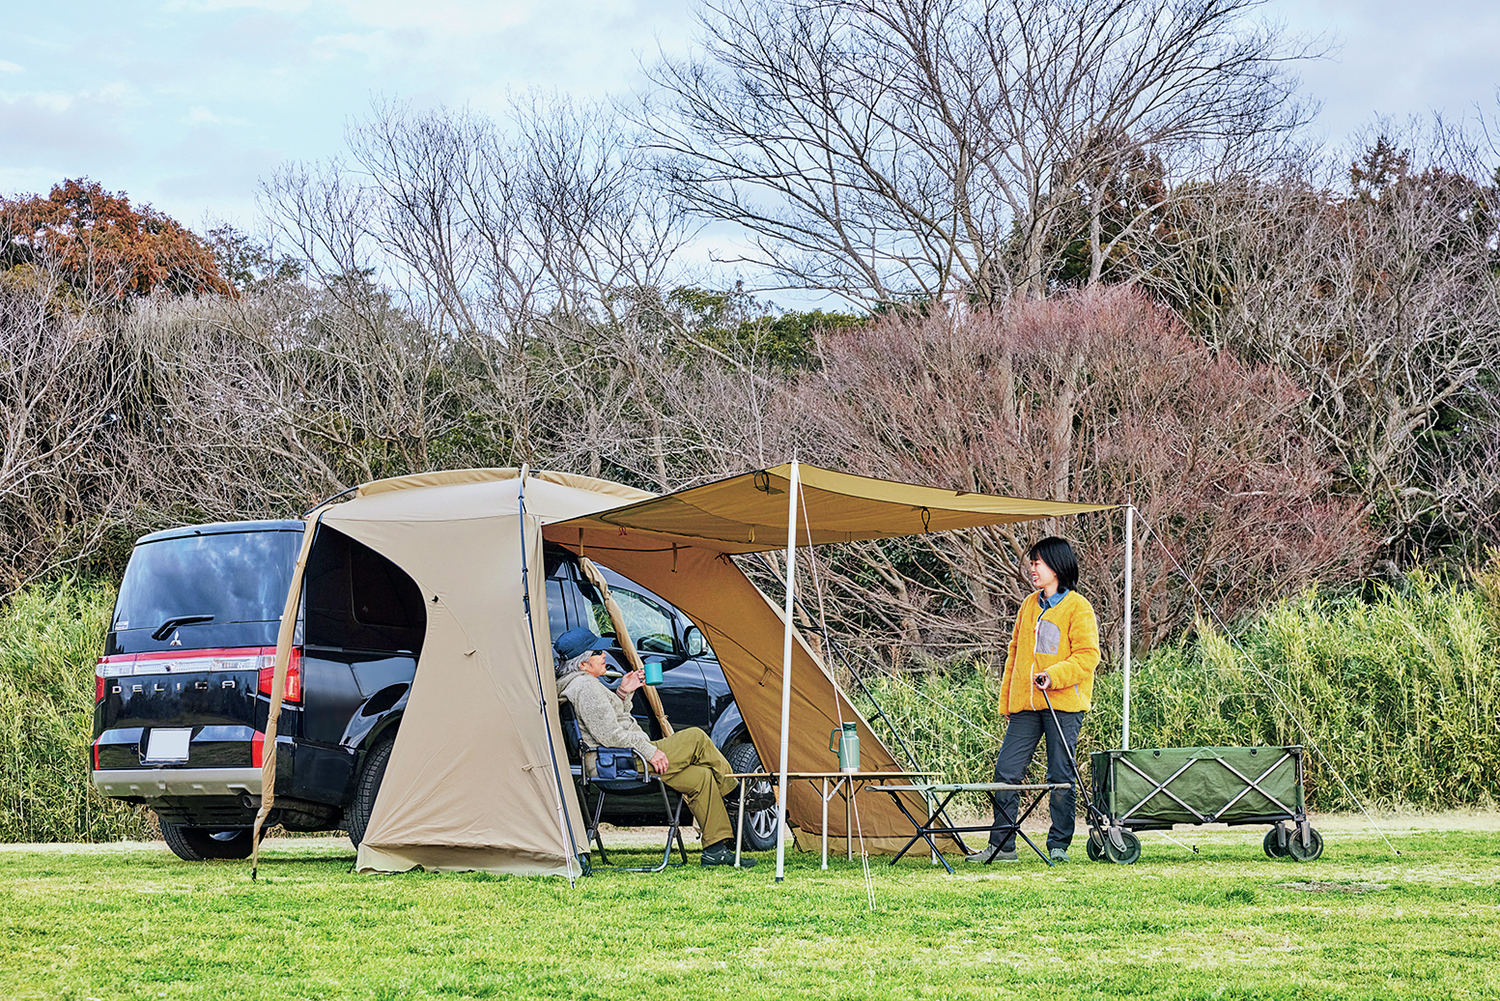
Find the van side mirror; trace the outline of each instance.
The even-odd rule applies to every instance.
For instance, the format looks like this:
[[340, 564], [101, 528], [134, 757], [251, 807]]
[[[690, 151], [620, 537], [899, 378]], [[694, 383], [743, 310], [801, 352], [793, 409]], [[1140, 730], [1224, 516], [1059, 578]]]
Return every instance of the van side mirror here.
[[697, 626], [690, 626], [684, 636], [684, 647], [688, 657], [697, 657], [703, 655], [707, 649], [707, 644], [704, 636]]

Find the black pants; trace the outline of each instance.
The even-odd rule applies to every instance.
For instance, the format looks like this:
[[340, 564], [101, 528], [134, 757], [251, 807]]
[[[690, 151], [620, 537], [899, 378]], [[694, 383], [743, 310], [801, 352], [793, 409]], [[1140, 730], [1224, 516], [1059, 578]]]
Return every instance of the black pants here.
[[[1076, 793], [1073, 787], [1074, 767], [1071, 761], [1083, 720], [1084, 712], [1056, 712], [1057, 723], [1063, 728], [1060, 735], [1050, 712], [1043, 710], [1026, 710], [1011, 714], [996, 764], [994, 782], [1020, 784], [1040, 739], [1045, 735], [1047, 759], [1047, 782], [1052, 783], [1071, 783], [1066, 790], [1053, 790], [1050, 795], [1051, 826], [1047, 838], [1048, 848], [1067, 848], [1071, 843], [1075, 828]], [[1019, 794], [1014, 791], [996, 794], [996, 808], [989, 843], [1008, 851], [1014, 849], [1015, 840], [1014, 819], [1017, 814]]]

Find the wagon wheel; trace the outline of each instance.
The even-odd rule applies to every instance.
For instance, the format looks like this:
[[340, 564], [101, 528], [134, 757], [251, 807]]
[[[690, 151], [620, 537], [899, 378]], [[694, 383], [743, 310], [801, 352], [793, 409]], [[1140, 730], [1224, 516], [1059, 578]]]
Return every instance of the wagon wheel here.
[[1267, 833], [1263, 841], [1264, 852], [1270, 858], [1280, 858], [1285, 857], [1287, 853], [1281, 842], [1281, 828], [1278, 824]]
[[1102, 831], [1091, 828], [1086, 839], [1086, 852], [1090, 861], [1097, 862], [1105, 858], [1105, 838]]
[[1141, 845], [1138, 837], [1131, 831], [1125, 830], [1120, 832], [1121, 846], [1117, 846], [1113, 837], [1106, 837], [1104, 843], [1104, 850], [1110, 861], [1119, 864], [1132, 864], [1138, 860], [1141, 854]]
[[1295, 860], [1299, 862], [1312, 862], [1321, 856], [1323, 849], [1323, 840], [1321, 836], [1316, 830], [1308, 827], [1308, 844], [1304, 845], [1299, 834], [1295, 832], [1289, 838], [1286, 845], [1287, 853]]

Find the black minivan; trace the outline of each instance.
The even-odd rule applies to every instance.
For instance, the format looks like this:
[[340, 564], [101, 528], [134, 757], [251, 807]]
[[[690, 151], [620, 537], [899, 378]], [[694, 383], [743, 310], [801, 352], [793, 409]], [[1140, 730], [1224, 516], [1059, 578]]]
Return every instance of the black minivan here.
[[[104, 795], [153, 808], [169, 847], [183, 859], [244, 858], [251, 852], [251, 828], [260, 801], [262, 761], [277, 633], [304, 526], [300, 521], [259, 521], [192, 526], [153, 533], [138, 540], [125, 574], [97, 671], [92, 758], [93, 782]], [[277, 794], [270, 821], [292, 831], [347, 830], [357, 846], [362, 838], [420, 659], [427, 615], [417, 585], [404, 571], [376, 552], [327, 525], [319, 527], [309, 557], [278, 733]], [[670, 603], [601, 566], [639, 652], [663, 662], [663, 683], [658, 690], [668, 717], [676, 726], [700, 726], [711, 734], [737, 771], [759, 771], [760, 762], [717, 660], [700, 630]], [[614, 633], [602, 601], [569, 552], [549, 544], [544, 551], [551, 635], [584, 624], [612, 641]], [[763, 849], [774, 844], [775, 809], [771, 807], [746, 815], [746, 846]], [[634, 713], [650, 734], [660, 732], [638, 693]], [[650, 820], [612, 811], [604, 818], [622, 824]], [[629, 811], [630, 797], [614, 797], [609, 805]], [[609, 655], [616, 668], [623, 662], [617, 645]]]

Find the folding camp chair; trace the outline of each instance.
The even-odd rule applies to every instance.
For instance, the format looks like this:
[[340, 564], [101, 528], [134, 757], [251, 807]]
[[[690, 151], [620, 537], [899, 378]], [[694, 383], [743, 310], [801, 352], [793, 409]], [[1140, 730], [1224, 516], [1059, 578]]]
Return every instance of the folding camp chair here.
[[[571, 768], [583, 807], [587, 836], [598, 848], [601, 866], [593, 867], [642, 872], [660, 872], [670, 865], [686, 865], [687, 857], [680, 828], [681, 796], [667, 786], [664, 780], [650, 769], [649, 764], [633, 748], [593, 747], [586, 742], [571, 705], [563, 700], [559, 705], [559, 716], [568, 749]], [[611, 864], [601, 838], [599, 828], [607, 797], [612, 794], [631, 797], [650, 797], [653, 785], [660, 795], [662, 818], [668, 829], [661, 862], [653, 866], [623, 866]], [[671, 861], [674, 839], [682, 861]], [[594, 761], [594, 774], [590, 775], [585, 762]]]

